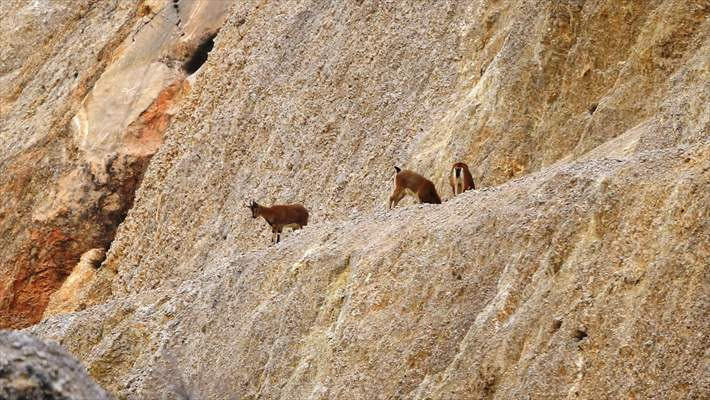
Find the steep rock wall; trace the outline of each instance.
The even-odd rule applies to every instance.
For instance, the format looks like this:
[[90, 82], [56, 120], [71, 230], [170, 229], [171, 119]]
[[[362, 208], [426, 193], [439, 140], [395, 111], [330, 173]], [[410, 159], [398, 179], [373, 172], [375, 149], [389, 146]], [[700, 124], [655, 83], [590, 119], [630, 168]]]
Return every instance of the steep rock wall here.
[[[235, 2], [205, 64], [165, 134], [165, 143], [151, 161], [133, 206], [90, 284], [73, 301], [90, 309], [47, 318], [32, 331], [61, 342], [86, 363], [92, 376], [122, 398], [158, 398], [165, 393], [189, 393], [201, 397], [276, 398], [648, 398], [701, 397], [710, 384], [703, 357], [709, 343], [701, 333], [708, 330], [709, 185], [708, 98], [709, 7], [705, 1], [502, 1], [413, 3], [350, 2], [335, 4], [316, 2]], [[467, 161], [482, 189], [435, 206], [414, 206], [385, 212], [394, 163], [429, 175], [447, 199], [446, 177], [452, 160]], [[251, 219], [242, 204], [251, 198], [267, 203], [301, 201], [313, 212], [309, 227], [270, 248], [265, 223]]]
[[0, 162], [0, 190], [7, 198], [0, 205], [0, 272], [5, 278], [0, 284], [0, 327], [22, 327], [39, 321], [50, 296], [70, 273], [83, 253], [93, 248], [108, 249], [120, 222], [133, 202], [133, 196], [151, 157], [162, 143], [162, 136], [185, 93], [190, 87], [182, 64], [208, 35], [216, 31], [224, 20], [229, 3], [221, 2], [156, 0], [139, 2], [97, 1], [10, 2], [2, 7], [2, 35], [0, 39], [0, 97], [0, 148], [4, 149]]
[[[390, 7], [367, 3], [332, 8], [308, 2], [295, 6], [258, 3], [236, 7], [220, 35], [204, 75], [195, 83], [201, 87], [186, 101], [190, 106], [176, 118], [170, 148], [155, 162], [152, 178], [141, 192], [145, 199], [123, 227], [129, 240], [119, 241], [108, 255], [107, 280], [100, 285], [105, 297], [110, 280], [115, 292], [136, 291], [200, 266], [191, 256], [227, 242], [242, 249], [260, 248], [268, 236], [266, 229], [259, 238], [239, 207], [249, 199], [271, 202], [302, 202], [310, 209], [314, 222], [348, 218], [351, 213], [379, 209], [386, 201], [395, 164], [418, 170], [433, 179], [444, 196], [451, 196], [445, 183], [452, 160], [461, 158], [471, 164], [475, 179], [485, 188], [558, 161], [570, 160], [611, 142], [598, 156], [622, 157], [635, 152], [694, 142], [707, 136], [707, 60], [701, 56], [708, 51], [707, 7], [700, 3], [684, 3], [682, 15], [668, 2], [652, 7], [613, 7], [611, 3], [590, 3], [578, 10], [581, 26], [575, 43], [591, 42], [628, 15], [640, 14], [635, 29], [620, 28], [616, 42], [573, 46], [579, 57], [611, 57], [590, 73], [589, 84], [579, 81], [571, 50], [546, 44], [561, 11], [580, 8], [531, 1], [514, 7], [505, 3], [467, 5], [443, 3], [434, 8], [417, 5]], [[637, 65], [661, 44], [681, 54], [641, 74]], [[124, 268], [125, 276], [114, 281], [112, 274], [121, 265], [135, 266], [147, 262], [152, 268]], [[542, 50], [566, 55], [568, 62], [539, 57]], [[582, 85], [595, 86], [595, 94], [581, 100]], [[566, 92], [555, 100], [542, 102], [546, 92]], [[574, 114], [554, 110], [577, 104]], [[545, 75], [570, 77], [565, 81], [545, 79]], [[484, 47], [474, 52], [472, 42]], [[491, 62], [481, 61], [488, 51]], [[472, 79], [473, 70], [484, 75]], [[493, 17], [497, 23], [481, 24]], [[598, 104], [593, 113], [587, 105]], [[663, 20], [663, 33], [656, 32]], [[628, 100], [635, 106], [621, 106]]]
[[45, 320], [33, 330], [72, 349], [98, 381], [124, 398], [159, 398], [163, 393], [188, 392], [202, 398], [245, 398], [324, 399], [397, 398], [436, 399], [461, 398], [701, 398], [710, 384], [703, 355], [710, 344], [704, 332], [708, 327], [707, 259], [710, 254], [710, 227], [708, 221], [710, 142], [699, 146], [646, 153], [626, 160], [599, 160], [554, 167], [493, 189], [469, 192], [440, 206], [423, 205], [360, 215], [348, 221], [320, 223], [294, 235], [277, 246], [246, 252], [228, 244], [194, 256], [201, 261], [201, 270], [181, 276], [176, 288], [158, 285], [135, 294], [119, 296], [83, 312]]

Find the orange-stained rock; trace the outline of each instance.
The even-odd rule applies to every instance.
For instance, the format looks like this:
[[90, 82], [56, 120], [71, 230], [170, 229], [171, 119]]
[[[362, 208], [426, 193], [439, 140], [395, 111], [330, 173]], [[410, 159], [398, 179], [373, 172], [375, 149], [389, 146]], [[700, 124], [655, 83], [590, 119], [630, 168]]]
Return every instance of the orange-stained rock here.
[[59, 287], [71, 270], [68, 266], [75, 264], [78, 260], [75, 245], [65, 233], [56, 228], [44, 229], [30, 230], [28, 240], [21, 251], [21, 256], [17, 257], [9, 270], [15, 272], [9, 279], [4, 279], [3, 284], [0, 288], [0, 320], [5, 328], [14, 328], [21, 327], [27, 323], [27, 319], [31, 318], [30, 322], [38, 322], [51, 293]]
[[190, 87], [187, 80], [178, 80], [165, 88], [161, 91], [150, 106], [146, 108], [132, 124], [127, 128], [123, 142], [127, 152], [137, 155], [151, 155], [155, 153], [163, 142], [163, 133], [167, 128], [182, 97], [188, 92]]
[[223, 23], [228, 2], [189, 2], [178, 4], [171, 1], [121, 2], [57, 0], [50, 3], [16, 2], [0, 7], [0, 164], [0, 193], [5, 198], [0, 204], [0, 273], [4, 278], [0, 284], [0, 328], [19, 328], [38, 322], [51, 293], [59, 287], [84, 252], [97, 247], [108, 248], [120, 223], [125, 217], [151, 157], [163, 142], [163, 135], [189, 86], [181, 66], [206, 36], [212, 35]]

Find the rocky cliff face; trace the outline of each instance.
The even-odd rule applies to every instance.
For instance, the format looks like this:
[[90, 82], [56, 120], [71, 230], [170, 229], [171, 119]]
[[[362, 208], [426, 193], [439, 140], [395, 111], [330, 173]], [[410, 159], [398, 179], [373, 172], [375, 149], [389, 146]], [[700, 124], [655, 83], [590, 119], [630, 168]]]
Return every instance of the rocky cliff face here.
[[0, 206], [0, 234], [4, 242], [0, 252], [0, 271], [5, 278], [0, 285], [0, 327], [21, 327], [39, 321], [50, 296], [63, 282], [83, 253], [95, 248], [106, 250], [113, 239], [116, 229], [133, 203], [134, 193], [152, 156], [162, 143], [162, 136], [184, 95], [190, 88], [188, 74], [196, 72], [184, 67], [203, 42], [211, 37], [224, 20], [228, 3], [143, 1], [138, 3], [115, 1], [14, 1], [1, 6], [0, 55], [0, 148], [4, 149], [0, 163], [0, 192], [6, 197]]
[[[8, 172], [2, 191], [15, 199], [3, 208], [3, 264], [18, 283], [3, 286], [5, 320], [18, 327], [36, 321], [81, 254], [93, 248], [109, 248], [99, 268], [80, 263], [33, 332], [58, 341], [85, 362], [91, 375], [120, 398], [157, 398], [170, 393], [202, 398], [461, 398], [701, 398], [710, 388], [707, 363], [708, 287], [710, 176], [709, 95], [710, 7], [705, 1], [660, 1], [499, 1], [390, 4], [378, 2], [241, 2], [207, 12], [212, 2], [86, 3], [94, 10], [124, 7], [103, 17], [51, 15], [47, 36], [55, 37], [69, 25], [116, 44], [109, 61], [83, 64], [102, 71], [75, 99], [63, 92], [42, 103], [23, 87], [42, 78], [19, 80], [11, 68], [0, 80], [20, 93], [3, 105], [3, 147], [10, 149], [0, 165]], [[265, 202], [301, 202], [312, 212], [309, 226], [271, 247], [265, 222], [251, 219], [243, 204], [250, 198]], [[446, 201], [440, 206], [403, 204], [393, 211], [385, 210], [395, 164], [429, 175]], [[70, 194], [44, 198], [45, 190], [67, 193], [81, 173], [99, 182], [132, 181], [129, 189], [80, 198], [58, 212]], [[446, 183], [451, 162], [467, 161], [480, 189], [452, 199]], [[202, 33], [164, 45], [142, 26], [159, 25], [177, 33], [189, 14]], [[95, 230], [105, 213], [98, 204], [117, 193], [117, 218], [107, 230]], [[66, 60], [67, 42], [48, 42], [45, 52]], [[40, 103], [56, 119], [55, 128], [40, 126]], [[39, 133], [40, 141], [21, 140], [23, 120]], [[198, 71], [184, 67], [211, 46], [215, 45]], [[62, 270], [53, 281], [41, 273]], [[37, 163], [59, 170], [50, 176]], [[161, 55], [147, 57], [139, 45]], [[87, 241], [86, 231], [105, 242]]]

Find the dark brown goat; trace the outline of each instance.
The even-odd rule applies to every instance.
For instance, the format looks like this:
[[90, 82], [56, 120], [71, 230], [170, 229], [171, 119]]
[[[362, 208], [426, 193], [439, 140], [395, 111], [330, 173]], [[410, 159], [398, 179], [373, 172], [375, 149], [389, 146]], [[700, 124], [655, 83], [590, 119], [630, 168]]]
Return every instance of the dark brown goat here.
[[300, 229], [308, 223], [309, 212], [301, 204], [283, 205], [274, 205], [270, 207], [262, 206], [252, 200], [250, 205], [246, 206], [251, 209], [253, 219], [262, 216], [272, 228], [272, 243], [274, 243], [274, 235], [276, 238], [275, 243], [279, 242], [282, 231], [284, 227], [288, 227], [294, 230]]
[[394, 188], [389, 200], [389, 209], [395, 207], [403, 197], [407, 194], [417, 198], [421, 203], [441, 204], [441, 200], [433, 183], [419, 174], [409, 170], [402, 170], [395, 166], [396, 174], [394, 180]]
[[464, 192], [470, 189], [475, 189], [475, 184], [472, 176], [468, 167], [465, 163], [458, 162], [453, 164], [449, 178], [449, 182], [453, 192], [454, 196]]

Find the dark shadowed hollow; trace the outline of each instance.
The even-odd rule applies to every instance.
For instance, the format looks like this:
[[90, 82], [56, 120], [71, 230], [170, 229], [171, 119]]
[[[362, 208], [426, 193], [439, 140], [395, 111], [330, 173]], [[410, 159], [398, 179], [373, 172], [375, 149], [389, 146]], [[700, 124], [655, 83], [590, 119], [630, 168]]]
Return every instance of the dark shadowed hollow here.
[[217, 35], [217, 32], [207, 37], [195, 50], [191, 57], [183, 64], [182, 68], [186, 73], [191, 74], [195, 73], [206, 61], [208, 57], [209, 52], [213, 49], [214, 45], [214, 39]]

